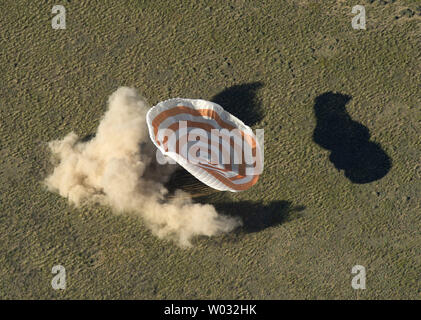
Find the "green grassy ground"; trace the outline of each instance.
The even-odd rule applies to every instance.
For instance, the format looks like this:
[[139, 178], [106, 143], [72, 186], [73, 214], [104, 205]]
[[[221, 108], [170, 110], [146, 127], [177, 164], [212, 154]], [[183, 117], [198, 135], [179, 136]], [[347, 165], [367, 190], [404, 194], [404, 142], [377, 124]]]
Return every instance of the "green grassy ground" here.
[[[421, 234], [420, 193], [421, 189], [420, 88], [420, 8], [416, 1], [358, 1], [367, 8], [367, 30], [354, 30], [351, 26], [352, 13], [350, 1], [191, 1], [190, 5], [182, 1], [62, 1], [67, 10], [67, 30], [52, 30], [51, 23], [53, 1], [7, 1], [1, 3], [0, 98], [0, 298], [158, 298], [228, 298], [293, 298], [338, 299], [421, 298]], [[218, 193], [201, 200], [216, 204], [222, 212], [242, 215], [247, 223], [245, 228], [224, 236], [196, 239], [194, 248], [186, 250], [154, 237], [138, 218], [114, 215], [107, 207], [71, 208], [65, 199], [46, 191], [40, 183], [52, 169], [45, 142], [62, 137], [72, 130], [82, 136], [94, 133], [105, 108], [108, 96], [119, 86], [135, 86], [146, 96], [151, 104], [176, 96], [209, 99], [233, 85], [262, 83], [256, 91], [254, 110], [234, 110], [239, 119], [254, 113], [253, 128], [265, 128], [265, 171], [257, 185], [248, 191], [237, 194]], [[315, 97], [332, 90], [352, 97], [346, 108], [351, 117], [369, 129], [372, 141], [377, 141], [392, 160], [392, 168], [382, 179], [366, 184], [354, 184], [328, 160], [330, 152], [312, 141], [316, 120], [313, 110]], [[51, 267], [60, 263], [67, 269], [67, 290], [57, 292], [51, 288]], [[353, 290], [351, 268], [359, 263], [367, 268], [367, 290]]]

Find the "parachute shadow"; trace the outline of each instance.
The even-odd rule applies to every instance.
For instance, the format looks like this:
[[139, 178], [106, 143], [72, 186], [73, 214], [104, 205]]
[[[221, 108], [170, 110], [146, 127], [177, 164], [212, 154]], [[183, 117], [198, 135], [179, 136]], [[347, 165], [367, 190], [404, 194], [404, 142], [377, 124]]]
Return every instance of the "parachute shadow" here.
[[227, 111], [242, 120], [247, 125], [252, 126], [262, 120], [263, 116], [261, 110], [261, 104], [256, 98], [256, 91], [263, 86], [263, 82], [254, 82], [252, 83], [232, 86], [225, 89], [210, 99], [212, 101], [222, 106]]
[[370, 134], [368, 128], [352, 119], [346, 110], [346, 104], [351, 100], [351, 96], [338, 93], [327, 92], [315, 98], [314, 111], [317, 120], [317, 124], [313, 134], [313, 141], [325, 149], [331, 151], [329, 159], [338, 170], [344, 170], [344, 175], [353, 183], [362, 184], [372, 182], [380, 179], [388, 173], [392, 165], [392, 161], [387, 154], [378, 143], [370, 141]]
[[265, 205], [261, 202], [243, 201], [239, 202], [215, 203], [213, 204], [218, 212], [225, 215], [242, 218], [241, 219], [243, 223], [242, 227], [237, 230], [241, 233], [254, 233], [262, 231], [268, 228], [275, 227], [287, 221], [291, 220], [294, 213], [303, 211], [306, 207], [300, 206], [293, 207], [290, 201], [275, 201]]
[[84, 143], [88, 142], [94, 138], [95, 138], [96, 134], [97, 133], [94, 133], [86, 135], [80, 139], [80, 142]]
[[[202, 183], [190, 174], [185, 169], [181, 168], [174, 172], [167, 184], [165, 186], [169, 192], [168, 197], [171, 198], [175, 190], [182, 190], [188, 193], [196, 202], [204, 204], [212, 204], [219, 213], [228, 216], [240, 218], [244, 224], [234, 232], [238, 237], [239, 234], [259, 232], [270, 227], [275, 227], [283, 223], [292, 219], [295, 214], [304, 210], [305, 206], [292, 206], [292, 203], [288, 201], [274, 201], [266, 205], [261, 201], [256, 202], [250, 201], [231, 202], [229, 198], [229, 192], [222, 192], [214, 189]], [[225, 235], [224, 238], [233, 237], [229, 235]]]

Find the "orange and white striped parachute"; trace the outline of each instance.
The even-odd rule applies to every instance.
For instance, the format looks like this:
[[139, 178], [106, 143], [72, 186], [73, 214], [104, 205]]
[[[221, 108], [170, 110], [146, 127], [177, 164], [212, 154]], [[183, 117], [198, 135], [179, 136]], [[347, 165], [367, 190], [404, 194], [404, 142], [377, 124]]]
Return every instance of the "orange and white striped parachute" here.
[[256, 183], [263, 169], [263, 156], [260, 144], [251, 129], [240, 120], [226, 111], [216, 103], [198, 99], [190, 99], [176, 98], [161, 102], [149, 110], [146, 117], [150, 136], [153, 142], [164, 155], [174, 160], [203, 183], [217, 190], [236, 192], [246, 190]]

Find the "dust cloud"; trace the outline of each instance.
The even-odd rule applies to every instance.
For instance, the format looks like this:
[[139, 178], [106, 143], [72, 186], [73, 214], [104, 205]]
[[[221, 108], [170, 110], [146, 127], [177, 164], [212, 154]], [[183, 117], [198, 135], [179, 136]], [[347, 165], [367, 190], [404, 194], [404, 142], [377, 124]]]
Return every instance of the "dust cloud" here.
[[101, 121], [94, 137], [88, 141], [83, 141], [73, 131], [63, 138], [49, 143], [55, 165], [53, 173], [45, 179], [45, 183], [50, 191], [55, 192], [68, 199], [70, 203], [79, 206], [89, 203], [97, 203], [112, 207], [114, 212], [140, 216], [157, 237], [174, 240], [182, 247], [191, 246], [191, 239], [197, 235], [212, 236], [231, 231], [242, 223], [239, 219], [218, 214], [212, 205], [194, 203], [189, 194], [178, 189], [172, 197], [167, 197], [168, 191], [164, 186], [176, 168], [175, 165], [159, 165], [156, 160], [156, 149], [150, 140], [146, 122], [146, 114], [149, 108], [147, 102], [133, 88], [121, 87], [109, 97], [108, 108]]

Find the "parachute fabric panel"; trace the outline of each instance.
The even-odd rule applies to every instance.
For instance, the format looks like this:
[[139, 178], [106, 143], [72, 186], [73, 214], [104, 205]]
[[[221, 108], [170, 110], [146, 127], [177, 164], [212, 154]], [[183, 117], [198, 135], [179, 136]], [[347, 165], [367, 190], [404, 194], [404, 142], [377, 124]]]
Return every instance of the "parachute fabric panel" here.
[[206, 100], [176, 98], [161, 102], [149, 110], [147, 114], [147, 122], [151, 140], [164, 155], [169, 157], [177, 162], [195, 177], [205, 184], [217, 190], [236, 192], [246, 190], [256, 183], [263, 167], [261, 150], [258, 142], [250, 127], [215, 103]]

